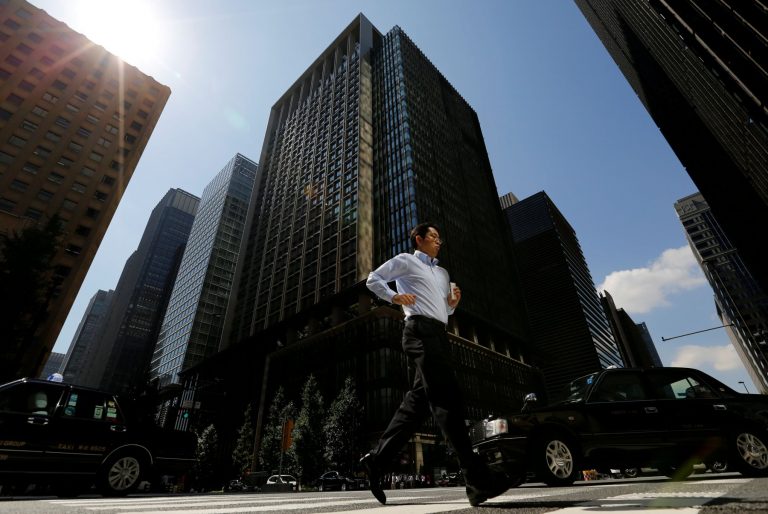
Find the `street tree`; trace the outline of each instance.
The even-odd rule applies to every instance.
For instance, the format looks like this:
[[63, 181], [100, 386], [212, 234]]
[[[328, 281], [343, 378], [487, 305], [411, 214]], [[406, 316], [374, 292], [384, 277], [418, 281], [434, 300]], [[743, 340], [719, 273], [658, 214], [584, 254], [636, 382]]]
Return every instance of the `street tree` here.
[[57, 273], [52, 261], [59, 248], [62, 231], [61, 219], [56, 214], [43, 224], [30, 226], [10, 234], [0, 235], [0, 322], [4, 334], [0, 338], [0, 383], [35, 373], [38, 359], [20, 359], [27, 349], [35, 348], [35, 331], [45, 319], [50, 301], [56, 293], [67, 270], [62, 269]]
[[317, 381], [313, 375], [309, 375], [302, 390], [302, 405], [297, 417], [293, 431], [293, 450], [296, 456], [296, 471], [303, 483], [307, 483], [318, 477], [325, 469], [326, 465], [324, 457], [325, 439], [322, 429], [322, 420], [324, 416], [324, 405], [322, 396], [319, 391]]
[[329, 466], [348, 474], [352, 473], [362, 450], [362, 435], [361, 430], [363, 419], [363, 410], [357, 395], [353, 378], [347, 376], [343, 388], [334, 400], [328, 410], [328, 414], [323, 426], [326, 442], [324, 455]]
[[283, 388], [279, 387], [274, 396], [268, 412], [267, 419], [263, 426], [259, 455], [259, 463], [264, 471], [271, 473], [279, 470], [282, 456], [282, 471], [293, 470], [293, 454], [289, 451], [284, 451], [282, 447], [284, 426], [286, 426], [287, 420], [295, 419], [295, 405], [291, 402], [286, 402]]
[[250, 469], [252, 461], [254, 444], [254, 435], [252, 406], [249, 402], [243, 414], [244, 419], [242, 424], [238, 430], [238, 436], [236, 444], [232, 454], [232, 462], [236, 472], [240, 476], [244, 475]]
[[196, 483], [198, 488], [205, 489], [210, 489], [215, 487], [217, 482], [218, 446], [218, 435], [214, 425], [210, 424], [198, 434], [198, 439], [196, 453], [196, 460], [194, 468]]

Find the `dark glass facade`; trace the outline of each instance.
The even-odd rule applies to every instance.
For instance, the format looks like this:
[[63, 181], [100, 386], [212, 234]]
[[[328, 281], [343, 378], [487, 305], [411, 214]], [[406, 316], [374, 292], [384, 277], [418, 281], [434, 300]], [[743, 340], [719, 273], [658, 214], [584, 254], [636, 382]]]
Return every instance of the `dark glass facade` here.
[[738, 249], [744, 264], [763, 291], [768, 291], [768, 246], [764, 237], [756, 236], [752, 223], [768, 221], [768, 63], [765, 3], [751, 1], [735, 2], [684, 0], [667, 1], [603, 0], [575, 0], [577, 4], [645, 106], [705, 199], [732, 245]]
[[738, 248], [734, 247], [722, 229], [715, 215], [702, 195], [697, 193], [676, 201], [675, 208], [686, 232], [686, 237], [714, 292], [716, 307], [724, 325], [731, 325], [727, 330], [729, 337], [752, 380], [762, 394], [768, 393], [768, 297], [745, 266]]
[[100, 336], [106, 322], [114, 294], [113, 290], [105, 291], [99, 290], [90, 300], [76, 332], [67, 351], [62, 367], [62, 373], [66, 382], [77, 384], [81, 384], [81, 374], [92, 362], [92, 357], [100, 341]]
[[179, 189], [171, 189], [153, 210], [137, 249], [127, 261], [117, 285], [108, 320], [92, 365], [85, 371], [83, 384], [119, 393], [140, 393], [146, 384], [148, 369], [160, 326], [199, 202], [199, 198]]
[[[527, 331], [508, 233], [496, 196], [495, 184], [476, 114], [398, 26], [384, 36], [362, 15], [358, 16], [273, 106], [266, 133], [225, 329], [227, 333], [219, 355], [184, 373], [187, 388], [219, 378], [228, 358], [234, 367], [237, 357], [258, 346], [269, 357], [260, 406], [262, 414], [277, 387], [281, 385], [296, 393], [310, 372], [318, 376], [326, 398], [333, 398], [348, 375], [355, 377], [366, 406], [366, 432], [375, 439], [410, 386], [406, 360], [400, 347], [402, 312], [389, 306], [378, 306], [363, 283], [371, 270], [395, 254], [410, 251], [407, 234], [416, 222], [428, 220], [438, 223], [447, 242], [439, 258], [463, 291], [462, 303], [449, 324], [449, 336], [460, 364], [459, 373], [473, 420], [494, 411], [518, 409], [525, 393], [541, 389], [540, 373], [528, 364]], [[429, 424], [418, 440], [435, 442], [438, 432]]]
[[237, 153], [205, 188], [184, 252], [158, 337], [150, 367], [150, 379], [158, 378], [160, 386], [179, 383], [178, 372], [197, 363], [218, 350], [228, 301], [240, 246], [257, 164], [244, 156]]
[[562, 399], [563, 387], [575, 378], [612, 365], [622, 367], [624, 363], [597, 294], [591, 275], [574, 230], [547, 195], [542, 191], [504, 209], [512, 234], [525, 296], [533, 343], [545, 356], [542, 366], [547, 392], [551, 400]]
[[602, 305], [626, 367], [662, 367], [663, 365], [645, 323], [635, 323], [623, 308], [617, 308], [612, 297], [609, 292], [604, 291], [600, 298]]

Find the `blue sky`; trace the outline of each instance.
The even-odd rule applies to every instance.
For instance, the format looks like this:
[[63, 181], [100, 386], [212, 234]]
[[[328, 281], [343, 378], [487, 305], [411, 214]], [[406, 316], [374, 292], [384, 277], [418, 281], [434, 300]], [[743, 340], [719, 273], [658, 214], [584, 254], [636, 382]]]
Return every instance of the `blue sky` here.
[[33, 0], [34, 4], [173, 89], [172, 94], [108, 230], [54, 350], [65, 353], [90, 297], [99, 289], [114, 289], [127, 256], [136, 248], [150, 212], [169, 187], [179, 187], [197, 195], [237, 151], [258, 161], [270, 107], [356, 15], [362, 11], [382, 33], [399, 24], [469, 103], [479, 116], [499, 193], [513, 192], [521, 199], [544, 189], [575, 229], [596, 285], [607, 289], [636, 322], [646, 322], [665, 365], [685, 365], [702, 368], [738, 390], [756, 390], [722, 329], [662, 343], [662, 338], [718, 326], [711, 289], [695, 263], [674, 210], [673, 203], [697, 189], [606, 51], [572, 1], [510, 0], [267, 1], [249, 0]]

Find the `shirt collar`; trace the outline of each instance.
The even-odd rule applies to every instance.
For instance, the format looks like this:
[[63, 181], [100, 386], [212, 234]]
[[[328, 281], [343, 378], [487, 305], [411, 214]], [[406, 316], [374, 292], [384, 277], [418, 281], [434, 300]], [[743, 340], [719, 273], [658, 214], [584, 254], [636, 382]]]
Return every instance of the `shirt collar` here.
[[414, 254], [419, 260], [430, 266], [437, 266], [438, 262], [439, 262], [437, 258], [432, 259], [425, 253], [415, 249]]

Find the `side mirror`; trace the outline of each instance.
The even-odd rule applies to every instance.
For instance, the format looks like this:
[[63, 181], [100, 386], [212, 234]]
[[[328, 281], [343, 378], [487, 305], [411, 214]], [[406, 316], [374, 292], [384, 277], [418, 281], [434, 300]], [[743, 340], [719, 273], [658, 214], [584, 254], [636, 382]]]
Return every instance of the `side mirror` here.
[[533, 406], [538, 402], [537, 395], [534, 393], [529, 393], [525, 395], [523, 405], [520, 412], [527, 412]]

